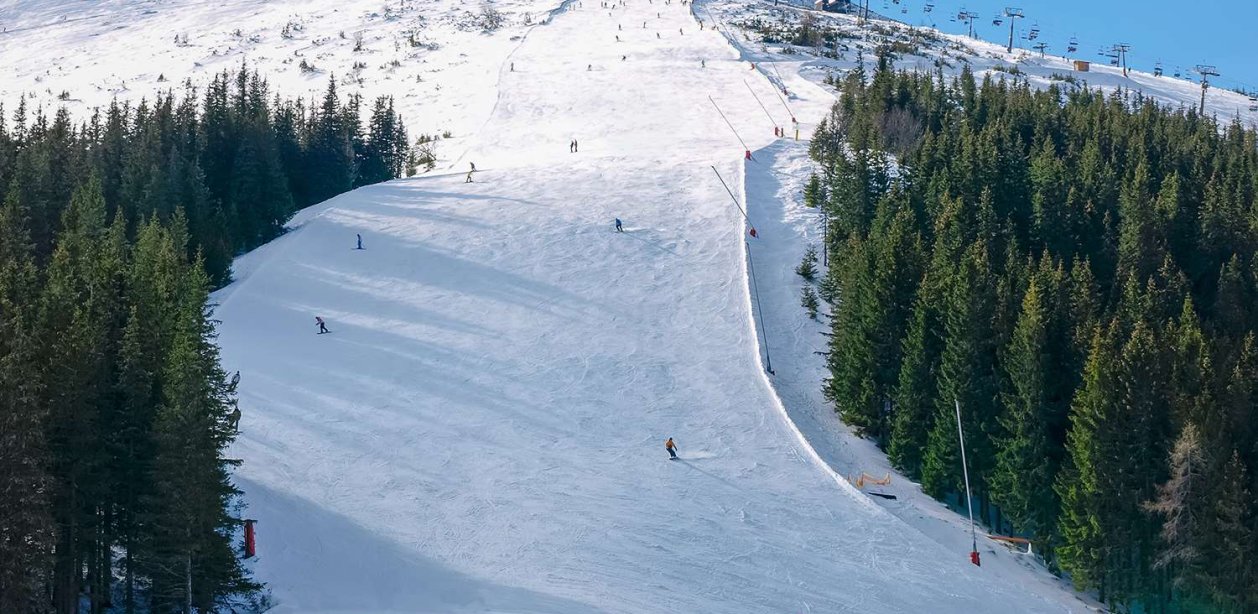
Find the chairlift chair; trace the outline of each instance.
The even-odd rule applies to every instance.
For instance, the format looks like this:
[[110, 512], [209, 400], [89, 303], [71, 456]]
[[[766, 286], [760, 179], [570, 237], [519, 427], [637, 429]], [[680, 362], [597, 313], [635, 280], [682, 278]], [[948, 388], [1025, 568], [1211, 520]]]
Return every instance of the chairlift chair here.
[[1154, 73], [1153, 73], [1155, 77], [1159, 77], [1163, 76], [1164, 72], [1163, 67], [1161, 62], [1156, 62], [1154, 69]]
[[1002, 16], [998, 13], [993, 19], [992, 22], [994, 26], [1001, 26], [1003, 22]]
[[925, 13], [929, 13], [933, 10], [934, 6], [932, 3], [928, 3], [924, 5], [923, 9]]
[[1078, 48], [1078, 43], [1077, 38], [1072, 36], [1068, 43], [1067, 52], [1069, 53], [1073, 53], [1077, 52]]

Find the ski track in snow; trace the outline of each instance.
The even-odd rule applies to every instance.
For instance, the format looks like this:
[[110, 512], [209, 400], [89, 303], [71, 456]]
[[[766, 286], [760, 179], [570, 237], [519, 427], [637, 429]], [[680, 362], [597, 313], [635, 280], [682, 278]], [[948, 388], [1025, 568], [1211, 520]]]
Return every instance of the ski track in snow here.
[[[53, 1], [0, 4], [0, 59], [15, 70], [12, 89], [43, 83], [40, 101], [67, 87], [73, 109], [154, 91], [153, 73], [204, 75], [248, 61], [265, 70], [280, 93], [317, 95], [328, 74], [300, 75], [279, 57], [308, 57], [332, 70], [351, 57], [337, 31], [366, 31], [372, 72], [395, 53], [417, 62], [363, 81], [363, 94], [393, 93], [414, 132], [454, 129], [440, 171], [356, 190], [299, 212], [285, 236], [236, 260], [236, 282], [215, 294], [225, 368], [240, 369], [241, 437], [229, 453], [246, 461], [235, 477], [258, 524], [259, 557], [249, 564], [274, 594], [278, 612], [647, 612], [1066, 612], [1091, 608], [1045, 572], [1005, 549], [983, 543], [984, 568], [969, 566], [967, 525], [897, 475], [888, 488], [899, 501], [873, 501], [842, 478], [856, 471], [890, 472], [876, 448], [848, 433], [819, 395], [824, 339], [800, 307], [795, 265], [820, 228], [798, 194], [811, 167], [804, 142], [776, 140], [751, 88], [779, 125], [791, 125], [774, 89], [784, 85], [805, 137], [834, 99], [815, 84], [825, 68], [769, 54], [731, 32], [700, 31], [688, 7], [656, 0], [607, 9], [590, 0], [499, 5], [514, 18], [529, 12], [541, 24], [488, 35], [426, 26], [423, 37], [442, 44], [417, 56], [390, 46], [421, 12], [434, 23], [474, 8], [443, 2], [411, 2], [401, 18], [382, 18], [379, 0], [316, 4], [110, 1], [76, 13]], [[745, 241], [750, 242], [776, 376], [766, 377], [749, 289]], [[714, 164], [746, 208], [761, 238], [753, 239], [709, 166]], [[72, 51], [43, 64], [32, 60], [31, 35]], [[711, 95], [755, 152], [756, 162], [741, 161], [742, 147], [710, 105]], [[295, 40], [279, 39], [277, 27], [295, 18], [305, 25]], [[718, 20], [732, 4], [704, 3], [697, 13]], [[670, 463], [662, 442], [675, 436], [682, 458]], [[315, 336], [314, 315], [325, 317], [333, 334]], [[167, 44], [179, 31], [192, 34], [189, 48]], [[476, 162], [475, 183], [464, 183], [466, 162]], [[624, 219], [626, 233], [613, 233], [612, 218]], [[355, 232], [363, 235], [365, 251], [352, 250]]]

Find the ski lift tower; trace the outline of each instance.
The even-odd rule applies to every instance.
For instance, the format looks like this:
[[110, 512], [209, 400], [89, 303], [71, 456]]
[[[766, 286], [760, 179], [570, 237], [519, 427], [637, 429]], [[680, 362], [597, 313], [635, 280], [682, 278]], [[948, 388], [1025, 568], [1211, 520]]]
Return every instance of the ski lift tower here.
[[1131, 45], [1126, 43], [1117, 43], [1112, 47], [1112, 51], [1118, 58], [1124, 77], [1128, 77], [1128, 69], [1126, 61], [1126, 54], [1130, 51]]
[[1004, 14], [1009, 20], [1010, 26], [1008, 43], [1007, 48], [1007, 53], [1012, 53], [1014, 34], [1014, 25], [1017, 19], [1024, 18], [1025, 16], [1023, 11], [1021, 8], [1011, 7], [1005, 7]]
[[1219, 73], [1214, 65], [1198, 65], [1194, 68], [1194, 72], [1198, 73], [1201, 77], [1201, 94], [1199, 114], [1204, 116], [1204, 107], [1206, 92], [1209, 87], [1208, 79], [1212, 76], [1219, 76]]
[[1039, 51], [1042, 59], [1045, 57], [1045, 51], [1048, 46], [1046, 42], [1041, 42], [1036, 44], [1033, 48]]
[[957, 18], [968, 22], [968, 30], [970, 38], [974, 38], [974, 20], [979, 17], [979, 14], [975, 12], [966, 10], [963, 10], [957, 14]]

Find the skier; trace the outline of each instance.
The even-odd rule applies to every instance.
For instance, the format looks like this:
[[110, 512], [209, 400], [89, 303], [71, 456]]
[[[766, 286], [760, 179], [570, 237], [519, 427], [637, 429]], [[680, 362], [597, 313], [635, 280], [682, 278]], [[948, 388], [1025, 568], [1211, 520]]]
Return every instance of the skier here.
[[476, 170], [475, 164], [470, 162], [470, 169], [465, 179], [465, 183], [473, 183], [472, 175]]
[[578, 141], [574, 139], [573, 142], [573, 152], [578, 154], [579, 150], [579, 143]]
[[363, 249], [361, 234], [356, 234], [357, 241], [357, 245], [356, 249], [359, 250], [363, 250], [364, 248]]
[[331, 332], [327, 328], [324, 321], [320, 316], [316, 316], [316, 320], [319, 331], [317, 334], [324, 334]]
[[615, 218], [615, 230], [618, 232], [623, 232], [622, 222], [619, 218]]
[[666, 442], [665, 446], [670, 455], [670, 460], [675, 460], [678, 458], [676, 452], [676, 446], [671, 436]]

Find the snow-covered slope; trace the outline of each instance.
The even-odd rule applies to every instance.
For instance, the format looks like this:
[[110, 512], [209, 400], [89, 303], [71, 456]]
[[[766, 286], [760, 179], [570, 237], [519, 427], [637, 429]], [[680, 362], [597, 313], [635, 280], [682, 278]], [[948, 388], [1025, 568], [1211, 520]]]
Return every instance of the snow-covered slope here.
[[[591, 612], [749, 612], [1064, 611], [1072, 598], [1057, 589], [1041, 593], [998, 582], [874, 505], [821, 463], [795, 435], [759, 364], [744, 265], [743, 222], [710, 167], [739, 184], [741, 149], [707, 99], [710, 94], [755, 148], [768, 144], [772, 128], [747, 91], [769, 100], [775, 94], [716, 32], [699, 31], [686, 6], [636, 3], [613, 9], [580, 4], [529, 34], [500, 75], [493, 109], [463, 158], [480, 168], [472, 185], [453, 172], [366, 188], [304, 211], [291, 234], [242, 260], [239, 281], [220, 295], [224, 360], [242, 371], [241, 481], [261, 531], [258, 576], [270, 581], [283, 611], [341, 610]], [[683, 459], [668, 462], [661, 443], [675, 436]], [[333, 334], [314, 336], [313, 315], [328, 319]], [[351, 250], [353, 234], [362, 232], [367, 250]], [[613, 216], [626, 221], [625, 234], [612, 232]]]
[[[770, 82], [786, 86], [804, 138], [833, 99], [801, 76], [820, 77], [823, 69], [763, 52], [710, 26], [727, 4], [698, 6], [705, 28], [677, 1], [635, 0], [610, 8], [590, 0], [553, 4], [501, 3], [512, 24], [493, 35], [458, 29], [480, 4], [448, 2], [108, 2], [85, 4], [47, 1], [0, 4], [0, 64], [16, 70], [0, 97], [10, 97], [39, 75], [47, 97], [65, 89], [76, 109], [160, 87], [155, 74], [196, 76], [254, 61], [284, 93], [321, 91], [327, 74], [301, 73], [287, 57], [299, 53], [330, 73], [358, 60], [353, 31], [386, 50], [363, 71], [363, 92], [394, 94], [418, 131], [453, 130], [441, 171], [358, 190], [301, 212], [288, 235], [237, 260], [235, 283], [216, 294], [225, 367], [241, 371], [242, 434], [232, 453], [246, 461], [236, 476], [260, 532], [254, 569], [284, 612], [1063, 612], [1089, 607], [1041, 571], [987, 545], [982, 569], [967, 564], [967, 538], [951, 514], [916, 497], [912, 485], [893, 484], [906, 505], [889, 510], [856, 490], [838, 474], [877, 463], [877, 454], [850, 441], [817, 395], [819, 338], [794, 303], [798, 289], [790, 271], [811, 231], [796, 195], [809, 165], [802, 143], [772, 140], [771, 122], [790, 124]], [[766, 378], [749, 292], [744, 241], [752, 242], [769, 339], [778, 376]], [[727, 180], [760, 232], [753, 240], [711, 165]], [[435, 49], [406, 47], [419, 19]], [[757, 155], [749, 164], [714, 101]], [[408, 50], [395, 68], [387, 57], [394, 38]], [[682, 459], [668, 462], [662, 441], [673, 436]], [[280, 29], [300, 17], [301, 34], [283, 38]], [[325, 317], [333, 333], [314, 335], [315, 315]], [[33, 41], [72, 51], [39, 55]], [[470, 162], [478, 167], [474, 183], [463, 182]], [[612, 218], [624, 219], [626, 233], [612, 232]], [[167, 44], [186, 31], [189, 46]]]

